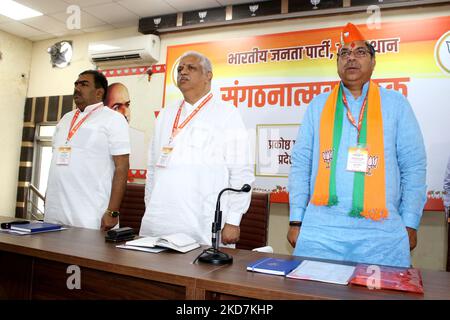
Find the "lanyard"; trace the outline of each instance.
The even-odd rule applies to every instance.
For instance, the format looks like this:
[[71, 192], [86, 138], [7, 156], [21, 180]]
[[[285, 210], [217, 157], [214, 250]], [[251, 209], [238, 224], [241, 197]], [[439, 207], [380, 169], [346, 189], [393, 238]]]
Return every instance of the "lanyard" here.
[[357, 141], [359, 141], [359, 137], [363, 119], [366, 106], [367, 106], [367, 101], [368, 93], [366, 93], [366, 95], [364, 99], [362, 108], [359, 117], [358, 124], [356, 124], [356, 122], [350, 111], [344, 90], [342, 90], [342, 92], [343, 102], [347, 110], [347, 117], [352, 125], [357, 129], [358, 134]]
[[179, 125], [178, 125], [182, 109], [185, 103], [185, 101], [182, 102], [179, 108], [173, 125], [172, 132], [170, 139], [171, 142], [175, 137], [190, 121], [200, 110], [204, 105], [210, 101], [213, 96], [211, 92], [198, 106], [194, 111], [192, 111], [190, 115]]
[[93, 109], [82, 119], [74, 126], [75, 123], [80, 114], [80, 110], [78, 108], [74, 115], [70, 126], [68, 135], [66, 140], [66, 144], [70, 141], [73, 136], [81, 126], [88, 117], [95, 111], [101, 107], [102, 107], [102, 104]]

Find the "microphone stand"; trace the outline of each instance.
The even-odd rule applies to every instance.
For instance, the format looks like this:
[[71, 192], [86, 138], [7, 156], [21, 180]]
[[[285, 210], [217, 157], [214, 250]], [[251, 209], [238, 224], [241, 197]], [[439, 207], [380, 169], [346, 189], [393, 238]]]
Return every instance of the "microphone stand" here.
[[222, 216], [222, 212], [220, 209], [220, 198], [222, 194], [226, 191], [243, 192], [249, 192], [251, 189], [250, 185], [246, 184], [240, 189], [226, 188], [221, 191], [218, 196], [216, 205], [215, 216], [214, 220], [212, 224], [212, 247], [205, 250], [194, 260], [194, 264], [198, 260], [203, 263], [218, 264], [229, 264], [233, 262], [233, 258], [229, 254], [222, 252], [218, 249], [220, 241], [220, 236]]

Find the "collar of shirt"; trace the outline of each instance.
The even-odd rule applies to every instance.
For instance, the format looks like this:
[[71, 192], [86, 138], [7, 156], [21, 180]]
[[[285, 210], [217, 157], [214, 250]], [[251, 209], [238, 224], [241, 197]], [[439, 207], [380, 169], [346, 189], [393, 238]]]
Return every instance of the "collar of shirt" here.
[[192, 111], [196, 109], [201, 102], [202, 102], [205, 97], [211, 93], [211, 91], [209, 91], [203, 96], [195, 103], [192, 105], [185, 101], [182, 112], [182, 118], [180, 122], [181, 123], [188, 115], [192, 113]]
[[361, 95], [356, 99], [354, 98], [349, 89], [344, 86], [346, 85], [343, 85], [345, 96], [346, 94], [347, 101], [349, 102], [349, 106], [352, 110], [352, 108], [351, 106], [356, 102], [357, 105], [359, 110], [362, 106], [362, 104], [367, 93], [369, 85], [369, 81], [363, 85], [363, 86]]
[[103, 105], [103, 102], [100, 102], [98, 103], [86, 106], [84, 110], [84, 111], [81, 112], [81, 114], [86, 114], [100, 105]]

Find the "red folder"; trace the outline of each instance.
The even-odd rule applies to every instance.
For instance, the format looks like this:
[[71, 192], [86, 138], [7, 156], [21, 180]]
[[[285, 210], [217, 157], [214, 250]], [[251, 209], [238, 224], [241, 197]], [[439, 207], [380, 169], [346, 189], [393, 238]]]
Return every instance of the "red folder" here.
[[387, 289], [419, 293], [423, 293], [423, 286], [421, 274], [419, 270], [414, 268], [404, 268], [381, 266], [377, 266], [365, 264], [358, 264], [354, 272], [353, 277], [350, 283], [353, 284], [382, 289]]

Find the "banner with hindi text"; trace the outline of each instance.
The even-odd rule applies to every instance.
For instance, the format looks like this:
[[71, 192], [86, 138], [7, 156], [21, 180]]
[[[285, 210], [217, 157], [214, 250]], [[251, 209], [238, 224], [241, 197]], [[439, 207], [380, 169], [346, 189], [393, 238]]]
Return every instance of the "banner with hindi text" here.
[[[164, 105], [175, 103], [183, 98], [176, 86], [176, 67], [180, 56], [186, 51], [194, 50], [206, 55], [213, 63], [213, 91], [239, 110], [251, 134], [255, 155], [255, 188], [277, 193], [286, 191], [287, 181], [286, 164], [290, 163], [292, 145], [274, 153], [274, 146], [287, 146], [285, 140], [295, 140], [291, 133], [284, 133], [281, 124], [301, 124], [307, 106], [316, 95], [330, 91], [339, 80], [336, 65], [336, 50], [342, 25], [329, 28], [305, 30], [284, 33], [172, 46], [167, 47], [167, 69], [165, 82]], [[450, 16], [437, 18], [382, 23], [378, 29], [370, 29], [365, 25], [357, 25], [376, 50], [376, 66], [372, 79], [383, 87], [397, 90], [407, 97], [413, 108], [424, 135], [428, 159], [427, 185], [430, 195], [438, 196], [442, 190], [443, 178], [448, 157], [450, 153], [450, 137], [447, 128], [450, 115]], [[273, 163], [267, 164], [268, 158]], [[256, 162], [263, 159], [264, 163]]]

